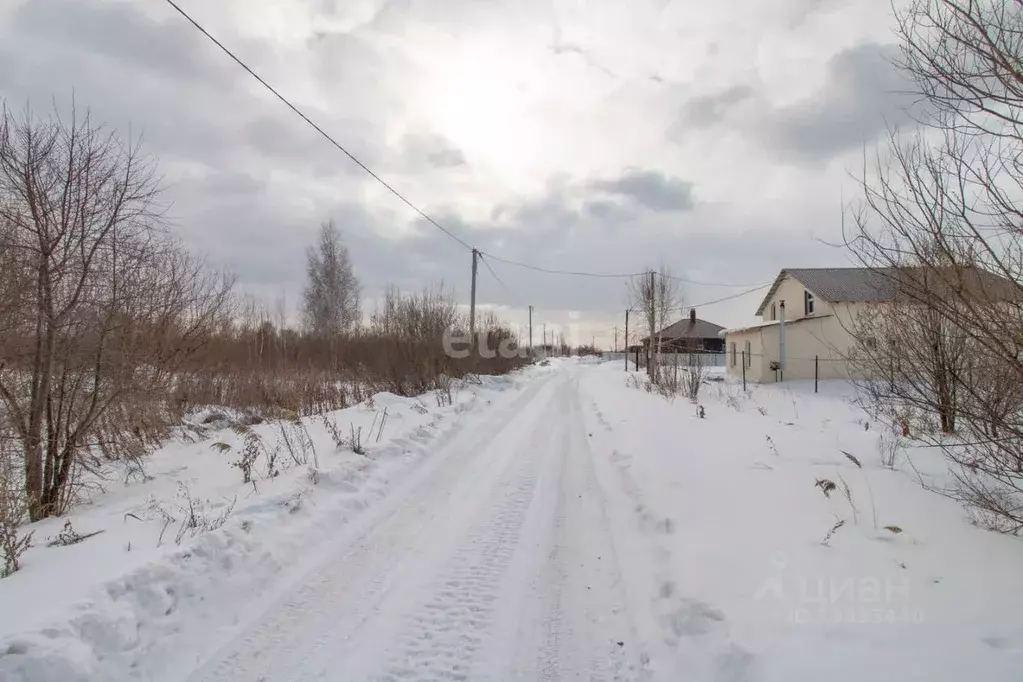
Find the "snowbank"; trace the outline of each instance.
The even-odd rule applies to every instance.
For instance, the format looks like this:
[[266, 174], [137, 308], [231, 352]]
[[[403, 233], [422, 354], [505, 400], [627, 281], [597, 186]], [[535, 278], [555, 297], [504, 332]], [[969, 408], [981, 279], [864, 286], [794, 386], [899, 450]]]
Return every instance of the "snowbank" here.
[[[321, 545], [326, 552], [339, 529], [356, 521], [412, 473], [438, 445], [460, 430], [460, 413], [483, 409], [547, 370], [528, 368], [513, 376], [481, 377], [478, 383], [460, 384], [450, 405], [439, 393], [412, 399], [381, 392], [360, 405], [326, 415], [345, 439], [356, 432], [366, 455], [355, 454], [349, 445], [338, 448], [325, 422], [319, 418], [302, 419], [303, 429], [267, 422], [250, 428], [265, 447], [253, 469], [254, 483], [243, 484], [241, 470], [231, 464], [240, 458], [247, 436], [225, 428], [198, 442], [171, 442], [145, 461], [145, 474], [115, 472], [88, 504], [74, 510], [72, 521], [78, 533], [102, 532], [74, 546], [46, 547], [46, 540], [60, 531], [64, 518], [34, 524], [35, 546], [25, 555], [22, 570], [0, 582], [0, 680], [29, 682], [144, 679], [173, 679], [198, 662], [181, 659], [180, 651], [201, 651], [211, 632], [228, 632], [237, 627], [267, 599], [267, 588], [301, 578], [304, 564], [316, 561], [307, 548]], [[304, 430], [312, 447], [303, 455], [299, 444]], [[269, 466], [268, 453], [276, 451], [274, 468]]]
[[643, 535], [625, 550], [648, 558], [652, 578], [643, 588], [651, 595], [650, 619], [660, 630], [662, 645], [652, 664], [653, 670], [689, 670], [691, 679], [782, 681], [821, 679], [855, 682], [866, 680], [1019, 680], [1023, 656], [1023, 593], [1018, 589], [1023, 546], [1019, 539], [977, 529], [959, 504], [921, 486], [941, 484], [947, 474], [939, 451], [923, 449], [901, 454], [894, 470], [881, 465], [880, 429], [850, 403], [851, 387], [839, 382], [822, 382], [822, 394], [814, 395], [812, 382], [757, 386], [745, 395], [738, 386], [719, 382], [703, 386], [704, 419], [684, 397], [672, 403], [639, 389], [626, 388], [621, 369], [597, 368], [583, 376], [581, 387], [594, 454], [604, 465], [604, 483], [622, 494], [616, 511]]

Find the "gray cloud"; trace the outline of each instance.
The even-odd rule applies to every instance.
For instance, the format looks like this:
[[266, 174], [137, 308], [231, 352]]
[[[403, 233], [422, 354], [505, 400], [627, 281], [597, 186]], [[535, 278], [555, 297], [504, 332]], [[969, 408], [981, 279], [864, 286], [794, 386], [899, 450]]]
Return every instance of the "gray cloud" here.
[[[273, 101], [267, 108], [270, 113], [256, 115], [239, 127], [240, 133], [235, 149], [258, 157], [259, 163], [275, 162], [297, 171], [308, 172], [320, 178], [328, 178], [343, 175], [362, 178], [364, 172], [317, 132], [287, 110], [277, 108]], [[366, 120], [331, 116], [310, 107], [305, 110], [311, 118], [320, 122], [321, 127], [351, 153], [368, 165], [376, 165], [389, 154], [378, 132]]]
[[668, 132], [668, 138], [680, 143], [696, 128], [738, 126], [766, 145], [801, 163], [816, 166], [844, 153], [875, 141], [889, 127], [914, 122], [920, 113], [917, 98], [909, 92], [912, 85], [893, 63], [900, 53], [896, 45], [867, 42], [836, 53], [827, 63], [827, 80], [824, 87], [807, 99], [789, 106], [771, 109], [766, 93], [746, 85], [736, 85], [715, 93], [690, 99], [683, 107]]
[[563, 40], [560, 26], [555, 26], [554, 37], [550, 47], [551, 52], [555, 55], [560, 56], [574, 56], [579, 58], [589, 67], [595, 69], [612, 78], [616, 77], [615, 73], [596, 59], [592, 53], [579, 44]]
[[585, 217], [606, 221], [611, 224], [627, 220], [634, 216], [634, 212], [614, 202], [602, 200], [593, 200], [585, 203], [582, 212]]
[[833, 6], [837, 4], [832, 0], [795, 0], [790, 6], [788, 10], [789, 20], [788, 25], [790, 29], [796, 29], [800, 27], [814, 15], [829, 5]]
[[60, 47], [79, 58], [93, 59], [99, 57], [121, 69], [128, 67], [151, 75], [192, 81], [197, 80], [221, 86], [229, 85], [234, 79], [226, 64], [206, 58], [209, 53], [208, 47], [195, 31], [178, 22], [157, 22], [137, 9], [136, 5], [123, 2], [98, 3], [76, 0], [49, 0], [45, 2], [26, 2], [14, 12], [11, 24], [13, 30]]
[[[480, 249], [493, 255], [546, 268], [608, 273], [635, 272], [666, 265], [678, 276], [704, 282], [768, 283], [782, 267], [796, 267], [800, 264], [848, 265], [842, 253], [815, 240], [813, 232], [796, 228], [787, 220], [764, 216], [752, 230], [744, 216], [724, 216], [714, 207], [695, 207], [686, 219], [686, 229], [679, 229], [676, 216], [668, 213], [649, 213], [636, 205], [592, 200], [578, 201], [578, 195], [589, 183], [574, 185], [553, 182], [543, 195], [515, 204], [504, 205], [500, 224], [485, 230], [465, 229], [465, 233], [475, 235]], [[593, 313], [609, 313], [627, 306], [626, 280], [614, 278], [581, 278], [533, 271], [492, 260], [491, 265], [513, 294], [494, 282], [483, 268], [480, 272], [480, 301], [502, 305], [537, 304], [538, 308], [576, 309]], [[752, 317], [758, 301], [743, 300], [731, 306], [716, 306], [705, 313], [706, 318], [728, 324]], [[684, 284], [680, 285], [686, 305], [705, 303], [743, 290]], [[457, 253], [451, 264], [456, 283], [463, 287], [469, 263], [467, 254]], [[429, 257], [442, 259], [452, 251], [450, 243], [433, 240]], [[461, 225], [456, 216], [445, 216], [444, 225]]]
[[838, 154], [872, 142], [885, 130], [886, 125], [897, 125], [911, 120], [910, 112], [915, 98], [906, 92], [911, 85], [890, 61], [899, 55], [897, 46], [865, 43], [839, 53], [828, 64], [829, 80], [827, 85], [814, 99], [772, 112], [760, 130], [760, 134], [775, 146], [807, 161], [814, 162], [828, 159]]
[[401, 163], [404, 169], [408, 170], [412, 169], [427, 171], [433, 169], [453, 168], [466, 165], [467, 161], [462, 151], [454, 146], [442, 136], [433, 134], [419, 134], [412, 133], [404, 135], [401, 145]]
[[629, 169], [621, 176], [613, 180], [596, 180], [591, 183], [591, 188], [604, 193], [626, 197], [638, 204], [656, 212], [677, 211], [686, 211], [693, 208], [692, 183], [654, 171], [644, 171], [636, 169]]
[[460, 150], [453, 148], [436, 150], [428, 155], [427, 159], [434, 167], [441, 168], [461, 166], [467, 164], [463, 154]]
[[[792, 225], [827, 225], [832, 215], [802, 196], [828, 186], [815, 171], [793, 171], [793, 182], [809, 188], [797, 198], [780, 199], [773, 219], [742, 195], [719, 204], [721, 178], [708, 177], [696, 203], [693, 184], [674, 174], [712, 174], [701, 158], [678, 154], [677, 166], [617, 171], [638, 158], [670, 164], [657, 128], [681, 111], [691, 127], [716, 124], [726, 133], [745, 130], [776, 152], [766, 159], [752, 151], [741, 160], [756, 172], [768, 174], [784, 154], [811, 161], [850, 147], [869, 127], [861, 123], [858, 134], [826, 127], [877, 109], [862, 99], [873, 91], [883, 109], [878, 62], [853, 49], [831, 61], [831, 85], [803, 104], [744, 120], [743, 113], [766, 101], [766, 95], [717, 77], [724, 90], [684, 103], [690, 75], [720, 64], [725, 74], [746, 73], [727, 64], [732, 52], [723, 48], [713, 57], [699, 47], [666, 62], [652, 35], [625, 22], [588, 24], [589, 17], [559, 16], [571, 41], [551, 40], [534, 3], [463, 0], [440, 2], [306, 0], [310, 12], [271, 29], [256, 15], [239, 22], [235, 13], [250, 11], [245, 0], [233, 0], [195, 11], [209, 27], [351, 151], [458, 236], [489, 253], [546, 267], [605, 272], [637, 271], [665, 262], [681, 274], [709, 281], [770, 279], [781, 266], [831, 265], [828, 255]], [[73, 92], [80, 107], [124, 133], [141, 131], [167, 178], [168, 216], [188, 245], [238, 273], [242, 287], [275, 295], [283, 287], [294, 304], [304, 277], [303, 253], [323, 219], [336, 219], [370, 299], [390, 282], [411, 290], [441, 280], [467, 300], [470, 256], [463, 247], [412, 214], [268, 94], [162, 3], [102, 0], [0, 1], [0, 93], [16, 108], [30, 98], [36, 110], [48, 108], [54, 95], [63, 111]], [[495, 262], [489, 263], [515, 294], [509, 294], [481, 267], [478, 298], [481, 304], [537, 306], [539, 318], [552, 308], [594, 311], [594, 319], [616, 320], [625, 301], [623, 280], [549, 276]], [[532, 86], [507, 95], [531, 147], [512, 154], [470, 133], [455, 143], [435, 133], [462, 124], [427, 107], [438, 82], [472, 100], [474, 80], [496, 76]], [[731, 290], [687, 288], [690, 303], [725, 295]], [[479, 42], [521, 47], [521, 55], [488, 54]], [[463, 63], [478, 52], [493, 63], [465, 70], [445, 66]], [[712, 38], [729, 47], [729, 26], [714, 20]], [[620, 72], [614, 83], [585, 69], [604, 69], [596, 57]], [[535, 184], [559, 168], [571, 168], [572, 176], [553, 177], [542, 191]], [[634, 126], [638, 134], [614, 136], [625, 126]], [[313, 34], [306, 42], [293, 40], [305, 30]]]
[[730, 109], [754, 97], [755, 93], [754, 89], [747, 85], [735, 85], [719, 92], [709, 95], [694, 98], [685, 105], [680, 115], [678, 124], [684, 128], [697, 127], [705, 127], [720, 123]]

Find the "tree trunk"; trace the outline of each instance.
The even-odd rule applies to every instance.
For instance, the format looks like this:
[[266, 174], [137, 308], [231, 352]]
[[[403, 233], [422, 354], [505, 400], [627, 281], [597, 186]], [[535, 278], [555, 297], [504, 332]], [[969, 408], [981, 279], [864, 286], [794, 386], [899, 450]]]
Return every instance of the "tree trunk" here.
[[24, 451], [25, 459], [25, 489], [30, 519], [36, 521], [48, 516], [43, 502], [44, 490], [44, 462], [50, 454], [44, 451], [43, 434], [44, 415], [51, 385], [55, 332], [50, 313], [52, 303], [48, 265], [44, 260], [39, 267], [38, 285], [41, 296], [37, 324], [37, 338], [33, 371], [32, 391]]

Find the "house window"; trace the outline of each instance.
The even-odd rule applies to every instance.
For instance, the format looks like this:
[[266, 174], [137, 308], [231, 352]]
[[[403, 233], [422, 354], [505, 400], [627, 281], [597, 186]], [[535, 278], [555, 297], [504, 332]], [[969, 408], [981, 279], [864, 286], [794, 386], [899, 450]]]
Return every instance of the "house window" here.
[[867, 349], [874, 350], [877, 348], [877, 342], [875, 338], [871, 337], [866, 337], [864, 340], [864, 344]]
[[746, 340], [744, 350], [744, 358], [747, 369], [751, 367], [751, 342]]
[[732, 341], [730, 345], [731, 361], [731, 366], [734, 367], [736, 366], [736, 355], [737, 357], [736, 343]]
[[776, 303], [772, 303], [770, 317], [771, 321], [775, 321], [777, 318], [777, 305]]
[[812, 315], [814, 312], [814, 296], [808, 291], [804, 291], [804, 315]]

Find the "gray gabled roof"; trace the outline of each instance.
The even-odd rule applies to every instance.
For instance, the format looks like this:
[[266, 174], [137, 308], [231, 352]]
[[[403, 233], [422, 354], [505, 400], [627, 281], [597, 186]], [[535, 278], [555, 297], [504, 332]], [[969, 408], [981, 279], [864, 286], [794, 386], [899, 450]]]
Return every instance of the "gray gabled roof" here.
[[[661, 330], [662, 342], [674, 339], [717, 339], [719, 333], [724, 327], [698, 318], [694, 322], [687, 316], [681, 320]], [[639, 342], [645, 341], [650, 337], [646, 337]]]
[[[786, 276], [791, 276], [817, 297], [830, 303], [849, 302], [872, 302], [891, 301], [895, 299], [900, 279], [908, 283], [919, 273], [925, 271], [915, 268], [794, 268], [782, 269], [755, 313], [760, 316]], [[1015, 284], [999, 276], [979, 268], [967, 267], [954, 269], [945, 269], [942, 275], [938, 275], [936, 284], [947, 278], [946, 285], [951, 286], [964, 285], [988, 292], [988, 294], [1009, 299], [1020, 295]]]

